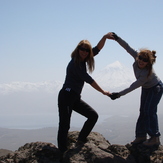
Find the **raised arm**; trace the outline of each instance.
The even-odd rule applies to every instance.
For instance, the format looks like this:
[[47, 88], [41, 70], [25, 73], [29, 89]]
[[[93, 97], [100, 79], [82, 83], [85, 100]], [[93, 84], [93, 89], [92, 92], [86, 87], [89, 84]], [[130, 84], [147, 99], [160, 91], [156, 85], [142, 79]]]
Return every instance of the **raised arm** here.
[[91, 84], [92, 87], [98, 91], [105, 95], [110, 96], [110, 92], [109, 91], [105, 91], [95, 82], [97, 81], [93, 81]]
[[116, 40], [119, 44], [120, 45], [134, 58], [136, 59], [137, 55], [138, 52], [134, 49], [125, 41], [123, 39], [113, 32], [111, 32], [112, 38], [113, 36], [115, 41]]
[[114, 38], [112, 34], [113, 33], [108, 33], [104, 35], [98, 43], [97, 46], [99, 50], [101, 50], [105, 44], [107, 38], [108, 39], [113, 39], [114, 41]]

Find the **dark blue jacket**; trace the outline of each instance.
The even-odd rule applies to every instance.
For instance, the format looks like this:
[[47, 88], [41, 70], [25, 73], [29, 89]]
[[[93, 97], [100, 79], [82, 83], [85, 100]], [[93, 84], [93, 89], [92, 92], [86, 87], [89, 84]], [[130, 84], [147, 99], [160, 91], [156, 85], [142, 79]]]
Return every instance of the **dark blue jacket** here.
[[[69, 88], [71, 89], [78, 94], [81, 94], [82, 89], [84, 85], [84, 82], [86, 82], [90, 84], [92, 84], [94, 80], [87, 72], [86, 66], [86, 62], [80, 62], [80, 64], [79, 65], [75, 64], [74, 59], [72, 58], [67, 67], [66, 76], [65, 81], [63, 85], [63, 88]], [[99, 50], [97, 47], [97, 46], [92, 49], [93, 51], [94, 56], [98, 54], [100, 50]]]

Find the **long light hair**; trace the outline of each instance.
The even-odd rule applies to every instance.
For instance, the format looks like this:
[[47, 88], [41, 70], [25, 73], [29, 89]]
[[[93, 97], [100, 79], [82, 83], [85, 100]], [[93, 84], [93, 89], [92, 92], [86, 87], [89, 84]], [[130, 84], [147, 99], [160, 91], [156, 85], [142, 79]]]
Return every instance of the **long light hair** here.
[[84, 61], [86, 62], [87, 66], [87, 68], [90, 73], [93, 72], [94, 68], [95, 68], [94, 59], [94, 55], [92, 49], [92, 47], [89, 41], [87, 40], [81, 40], [78, 44], [77, 46], [71, 54], [71, 57], [74, 59], [75, 63], [75, 64], [79, 65], [81, 61], [81, 59], [79, 53], [79, 48], [80, 46], [84, 46], [85, 48], [89, 49], [89, 53], [87, 57], [86, 57]]
[[153, 65], [156, 61], [156, 54], [155, 56], [156, 52], [157, 51], [152, 50], [154, 51], [151, 51], [147, 49], [141, 49], [139, 53], [138, 52], [138, 56], [141, 55], [143, 57], [148, 59], [148, 63], [146, 67], [147, 68], [149, 72], [147, 77], [149, 77], [151, 75], [152, 71], [152, 67]]

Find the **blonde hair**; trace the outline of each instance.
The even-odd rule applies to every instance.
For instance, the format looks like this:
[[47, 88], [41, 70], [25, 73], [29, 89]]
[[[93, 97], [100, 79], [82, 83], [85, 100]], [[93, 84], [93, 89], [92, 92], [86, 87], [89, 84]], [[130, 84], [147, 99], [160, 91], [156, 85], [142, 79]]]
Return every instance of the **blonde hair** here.
[[149, 73], [148, 72], [148, 77], [151, 75], [152, 71], [152, 67], [153, 65], [156, 61], [156, 54], [155, 56], [156, 52], [157, 51], [152, 50], [154, 51], [151, 51], [147, 49], [141, 49], [139, 53], [138, 52], [138, 57], [140, 54], [143, 58], [147, 58], [148, 59], [148, 63], [146, 67], [148, 69]]
[[71, 54], [71, 57], [74, 59], [75, 63], [79, 65], [81, 61], [81, 59], [79, 53], [79, 47], [82, 46], [87, 47], [85, 48], [89, 49], [89, 53], [85, 60], [86, 64], [87, 64], [87, 68], [90, 73], [93, 72], [95, 66], [94, 65], [94, 55], [92, 49], [92, 47], [89, 41], [87, 40], [81, 40], [78, 44], [77, 46]]

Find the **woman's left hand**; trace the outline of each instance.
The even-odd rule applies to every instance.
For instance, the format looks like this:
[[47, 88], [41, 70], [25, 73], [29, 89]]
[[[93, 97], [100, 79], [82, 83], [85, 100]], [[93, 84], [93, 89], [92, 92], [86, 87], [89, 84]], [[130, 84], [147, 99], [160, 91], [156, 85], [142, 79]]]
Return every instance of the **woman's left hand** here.
[[106, 34], [105, 37], [105, 38], [109, 39], [113, 39], [114, 41], [114, 37], [112, 32], [110, 32]]
[[108, 91], [103, 91], [103, 94], [109, 96], [112, 94]]

